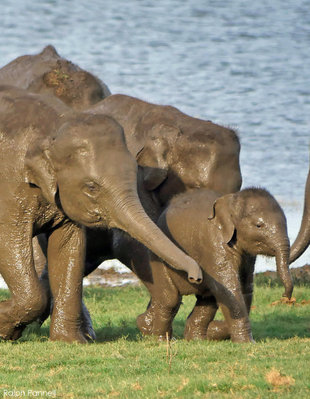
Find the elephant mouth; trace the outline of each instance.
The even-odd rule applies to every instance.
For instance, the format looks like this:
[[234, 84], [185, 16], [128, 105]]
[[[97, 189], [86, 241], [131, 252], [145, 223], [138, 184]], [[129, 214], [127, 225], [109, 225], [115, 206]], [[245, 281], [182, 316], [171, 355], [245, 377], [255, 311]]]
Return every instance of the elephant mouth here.
[[265, 244], [260, 241], [254, 244], [254, 251], [249, 251], [250, 253], [253, 252], [253, 255], [263, 255], [269, 257], [274, 257], [276, 254], [276, 252], [274, 248], [272, 248], [266, 244]]
[[87, 211], [87, 214], [86, 212], [85, 217], [81, 218], [81, 223], [86, 226], [89, 227], [94, 227], [98, 226], [102, 224], [102, 217], [98, 212], [94, 211]]

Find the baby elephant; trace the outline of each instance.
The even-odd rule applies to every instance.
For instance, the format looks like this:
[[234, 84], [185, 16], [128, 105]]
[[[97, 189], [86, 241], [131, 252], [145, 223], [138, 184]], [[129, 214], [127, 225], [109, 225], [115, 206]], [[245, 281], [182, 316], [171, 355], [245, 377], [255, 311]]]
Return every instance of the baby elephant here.
[[[187, 279], [186, 273], [174, 270], [153, 255], [150, 255], [150, 270], [142, 270], [142, 261], [137, 258], [132, 260], [133, 268], [147, 287], [151, 295], [151, 300], [147, 309], [137, 320], [140, 331], [145, 334], [154, 334], [164, 338], [167, 332], [171, 337], [172, 331], [172, 321], [180, 306], [182, 295], [196, 294], [197, 300], [195, 306], [187, 320], [185, 331], [185, 339], [223, 339], [228, 334], [233, 342], [253, 342], [249, 318], [253, 289], [253, 277], [256, 255], [276, 256], [277, 272], [285, 288], [284, 296], [291, 298], [293, 285], [289, 270], [289, 253], [290, 249], [285, 216], [277, 201], [264, 189], [249, 188], [236, 193], [220, 196], [215, 192], [205, 189], [198, 189], [175, 197], [159, 218], [158, 224], [165, 233], [187, 253], [195, 259], [203, 270], [203, 283], [198, 286], [190, 283]], [[219, 306], [224, 314], [225, 322], [212, 321]]]

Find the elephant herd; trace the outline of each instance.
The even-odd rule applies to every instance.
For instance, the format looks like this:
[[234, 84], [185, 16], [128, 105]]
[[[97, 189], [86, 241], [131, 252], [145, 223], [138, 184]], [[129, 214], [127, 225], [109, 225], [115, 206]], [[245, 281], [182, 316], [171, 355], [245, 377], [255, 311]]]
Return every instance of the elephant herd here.
[[[310, 242], [310, 171], [306, 185], [304, 214], [299, 234], [291, 249], [287, 233], [286, 218], [277, 201], [265, 189], [249, 188], [240, 190], [242, 182], [239, 159], [240, 145], [237, 134], [231, 129], [189, 116], [171, 106], [156, 105], [125, 95], [111, 94], [107, 86], [96, 77], [60, 56], [53, 46], [47, 46], [40, 54], [19, 57], [0, 69], [0, 216], [0, 271], [10, 290], [11, 298], [0, 303], [0, 338], [14, 340], [20, 337], [26, 325], [37, 319], [42, 321], [51, 314], [50, 339], [55, 340], [84, 342], [95, 337], [89, 313], [82, 299], [82, 278], [91, 272], [105, 259], [117, 258], [135, 272], [149, 291], [151, 298], [146, 311], [136, 319], [142, 334], [152, 334], [162, 337], [172, 334], [172, 321], [180, 306], [182, 295], [196, 294], [197, 301], [187, 320], [184, 334], [186, 339], [230, 339], [234, 342], [253, 342], [249, 318], [253, 292], [253, 278], [255, 259], [258, 254], [275, 257], [279, 276], [284, 286], [284, 296], [291, 298], [293, 286], [288, 265], [306, 250]], [[36, 252], [43, 250], [46, 265], [42, 273], [38, 273]], [[225, 321], [213, 321], [219, 306], [223, 313]]]

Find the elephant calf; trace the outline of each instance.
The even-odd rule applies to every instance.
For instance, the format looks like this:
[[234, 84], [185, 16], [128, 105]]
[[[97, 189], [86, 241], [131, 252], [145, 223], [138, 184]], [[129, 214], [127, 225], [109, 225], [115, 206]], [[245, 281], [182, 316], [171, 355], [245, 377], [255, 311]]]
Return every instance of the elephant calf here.
[[[140, 258], [133, 259], [133, 268], [147, 287], [151, 295], [151, 301], [147, 309], [137, 320], [140, 331], [145, 334], [153, 334], [164, 337], [168, 331], [171, 336], [173, 319], [180, 305], [182, 295], [196, 294], [197, 300], [196, 305], [187, 320], [185, 332], [185, 339], [202, 339], [206, 338], [223, 339], [227, 332], [233, 342], [249, 342], [253, 341], [249, 319], [249, 313], [252, 300], [254, 267], [256, 255], [260, 254], [276, 257], [277, 271], [285, 287], [284, 296], [291, 297], [293, 285], [288, 266], [289, 254], [289, 240], [287, 235], [286, 218], [278, 203], [268, 192], [262, 189], [249, 188], [236, 193], [220, 196], [214, 192], [206, 189], [198, 189], [175, 197], [161, 215], [158, 222], [159, 227], [187, 253], [195, 259], [203, 270], [203, 282], [199, 287], [187, 281], [185, 273], [173, 270], [159, 259], [150, 254], [150, 270], [142, 269]], [[212, 321], [219, 305], [224, 315], [225, 322]]]

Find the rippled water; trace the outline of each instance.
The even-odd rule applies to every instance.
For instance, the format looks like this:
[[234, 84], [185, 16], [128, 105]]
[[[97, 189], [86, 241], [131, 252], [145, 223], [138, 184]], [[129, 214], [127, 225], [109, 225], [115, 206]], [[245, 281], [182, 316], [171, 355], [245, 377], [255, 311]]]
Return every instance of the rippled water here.
[[[112, 92], [133, 95], [152, 102], [171, 104], [190, 114], [236, 128], [241, 138], [242, 146], [241, 158], [244, 186], [257, 185], [265, 187], [271, 191], [281, 203], [287, 215], [290, 239], [294, 239], [297, 233], [301, 217], [304, 187], [309, 161], [310, 109], [310, 9], [308, 0], [262, 0], [256, 3], [240, 0], [229, 2], [214, 0], [197, 0], [193, 1], [177, 0], [91, 0], [60, 1], [24, 0], [4, 0], [1, 5], [0, 50], [0, 67], [20, 55], [38, 53], [46, 44], [53, 44], [60, 54], [100, 77], [109, 87]], [[310, 262], [310, 250], [294, 266]], [[257, 270], [267, 268], [265, 261], [259, 260]]]

